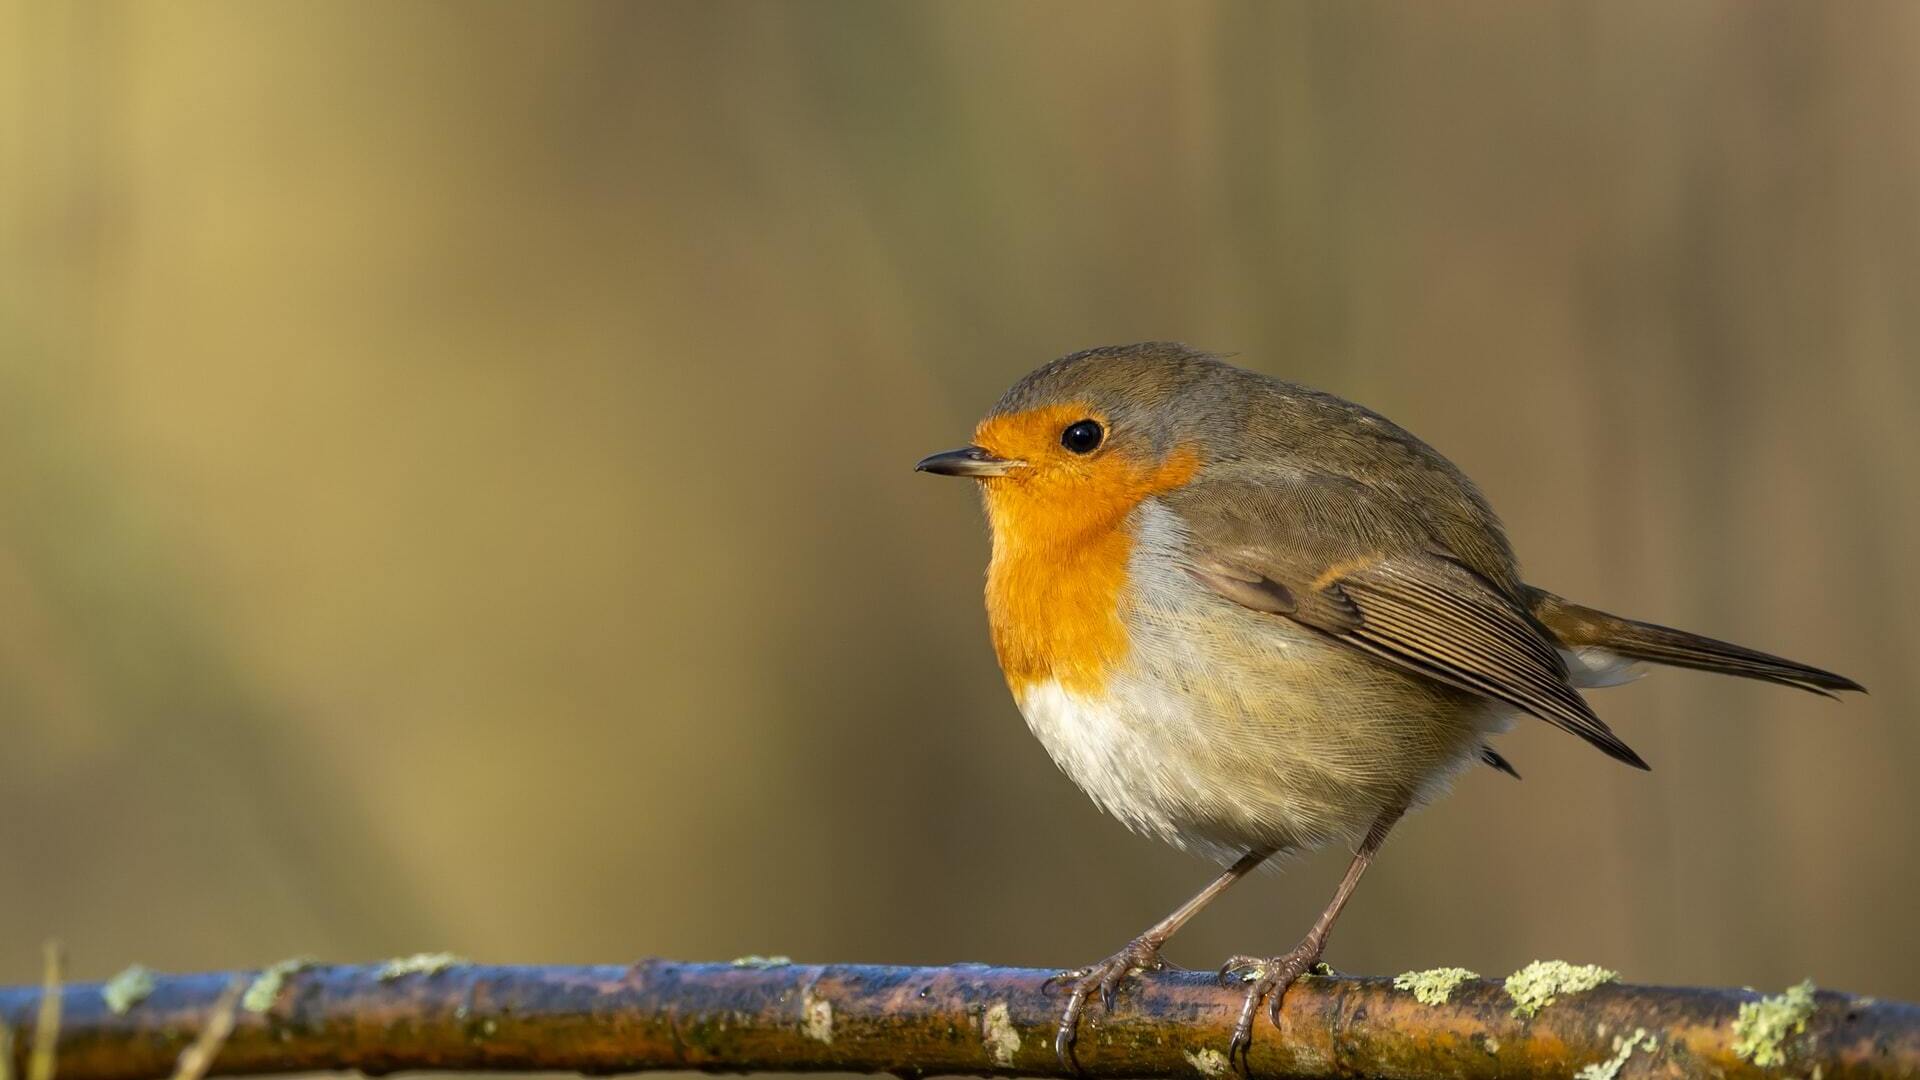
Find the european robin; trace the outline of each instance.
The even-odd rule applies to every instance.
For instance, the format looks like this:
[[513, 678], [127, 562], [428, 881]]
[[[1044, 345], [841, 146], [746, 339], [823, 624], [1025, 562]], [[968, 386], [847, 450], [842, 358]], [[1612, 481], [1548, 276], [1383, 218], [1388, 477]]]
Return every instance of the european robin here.
[[1213, 898], [1274, 855], [1351, 841], [1356, 854], [1331, 900], [1297, 947], [1277, 957], [1233, 957], [1220, 972], [1249, 982], [1228, 1055], [1241, 1065], [1263, 1000], [1275, 1024], [1285, 989], [1320, 958], [1334, 921], [1399, 817], [1444, 792], [1453, 776], [1476, 762], [1514, 772], [1487, 741], [1525, 713], [1573, 733], [1624, 764], [1648, 767], [1590, 708], [1579, 689], [1622, 681], [1642, 661], [1739, 675], [1817, 692], [1863, 689], [1850, 679], [1778, 656], [1584, 607], [1523, 582], [1501, 524], [1474, 484], [1440, 453], [1384, 417], [1333, 395], [1255, 373], [1179, 344], [1148, 343], [1088, 350], [1048, 363], [1017, 382], [978, 425], [971, 446], [925, 458], [918, 470], [978, 480], [993, 535], [985, 598], [995, 652], [1023, 717], [1058, 766], [1104, 810], [1133, 829], [1219, 861], [1226, 871], [1107, 960], [1060, 976], [1071, 987], [1055, 1046], [1069, 1068], [1080, 1016], [1096, 992], [1110, 1009], [1116, 989], [1139, 972], [1160, 967], [1161, 946]]

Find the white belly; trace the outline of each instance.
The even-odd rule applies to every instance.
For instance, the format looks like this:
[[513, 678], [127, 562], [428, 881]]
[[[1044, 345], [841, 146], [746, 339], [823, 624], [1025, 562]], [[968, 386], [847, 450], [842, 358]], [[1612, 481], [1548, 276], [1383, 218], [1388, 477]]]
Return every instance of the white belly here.
[[1493, 705], [1439, 726], [1409, 717], [1379, 717], [1379, 724], [1342, 725], [1340, 717], [1291, 718], [1268, 711], [1216, 713], [1219, 695], [1196, 698], [1129, 679], [1099, 697], [1073, 693], [1052, 682], [1031, 686], [1018, 700], [1027, 724], [1061, 770], [1100, 807], [1133, 830], [1226, 863], [1258, 846], [1283, 851], [1307, 850], [1362, 835], [1382, 812], [1399, 803], [1421, 804], [1442, 793], [1455, 773], [1478, 761], [1482, 736], [1508, 727], [1510, 711]]
[[1164, 723], [1155, 723], [1143, 708], [1090, 699], [1049, 682], [1030, 688], [1018, 702], [1031, 730], [1061, 770], [1102, 808], [1136, 831], [1181, 843], [1184, 831], [1180, 808], [1200, 801], [1210, 786], [1191, 753], [1168, 745], [1171, 734]]

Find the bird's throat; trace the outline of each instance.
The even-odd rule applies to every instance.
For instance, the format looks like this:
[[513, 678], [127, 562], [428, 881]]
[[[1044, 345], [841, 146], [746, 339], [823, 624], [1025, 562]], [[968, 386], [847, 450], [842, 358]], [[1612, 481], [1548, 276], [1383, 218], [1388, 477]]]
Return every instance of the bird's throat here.
[[1111, 673], [1126, 662], [1129, 648], [1125, 621], [1128, 569], [1134, 543], [1131, 515], [1143, 500], [1186, 483], [1198, 468], [1194, 454], [1180, 450], [1156, 466], [1113, 468], [1109, 475], [1079, 476], [1070, 484], [985, 484], [985, 500], [993, 534], [993, 551], [985, 598], [997, 657], [1017, 700], [1035, 684], [1051, 682], [1070, 692], [1097, 694], [1103, 690]]

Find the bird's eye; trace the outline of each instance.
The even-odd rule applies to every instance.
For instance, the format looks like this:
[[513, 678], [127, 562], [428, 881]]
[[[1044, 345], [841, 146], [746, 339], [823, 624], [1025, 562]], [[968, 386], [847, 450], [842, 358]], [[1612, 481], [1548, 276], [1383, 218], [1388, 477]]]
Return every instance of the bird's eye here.
[[1087, 454], [1098, 448], [1101, 444], [1105, 434], [1101, 424], [1091, 419], [1083, 419], [1068, 426], [1062, 433], [1061, 442], [1064, 447], [1075, 454]]

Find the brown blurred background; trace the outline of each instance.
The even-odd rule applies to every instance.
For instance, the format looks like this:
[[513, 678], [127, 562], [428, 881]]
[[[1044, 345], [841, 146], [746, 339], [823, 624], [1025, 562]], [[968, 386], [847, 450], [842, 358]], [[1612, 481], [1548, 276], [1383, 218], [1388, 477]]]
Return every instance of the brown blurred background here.
[[[1475, 475], [1506, 518], [1533, 580], [1579, 599], [1836, 667], [1874, 690], [1840, 704], [1757, 684], [1665, 671], [1595, 702], [1656, 769], [1642, 776], [1537, 723], [1503, 741], [1525, 782], [1481, 770], [1401, 830], [1336, 934], [1330, 959], [1357, 972], [1459, 964], [1498, 974], [1539, 956], [1605, 962], [1637, 980], [1777, 987], [1802, 977], [1867, 993], [1920, 998], [1920, 675], [1920, 431], [1920, 7], [1901, 3], [1332, 4], [0, 3], [0, 980], [34, 979], [42, 936], [67, 939], [77, 974], [254, 964], [301, 952], [347, 961], [442, 947], [492, 961], [621, 961], [648, 955], [1067, 965], [1101, 957], [1198, 886], [1210, 870], [1102, 819], [1029, 738], [993, 668], [979, 597], [987, 543], [972, 494], [910, 472], [920, 454], [957, 444], [1006, 383], [1047, 357], [1092, 344], [1174, 337], [1361, 400], [1410, 426]], [[1325, 899], [1344, 857], [1327, 853], [1234, 892], [1170, 950], [1190, 966], [1290, 945]]]

